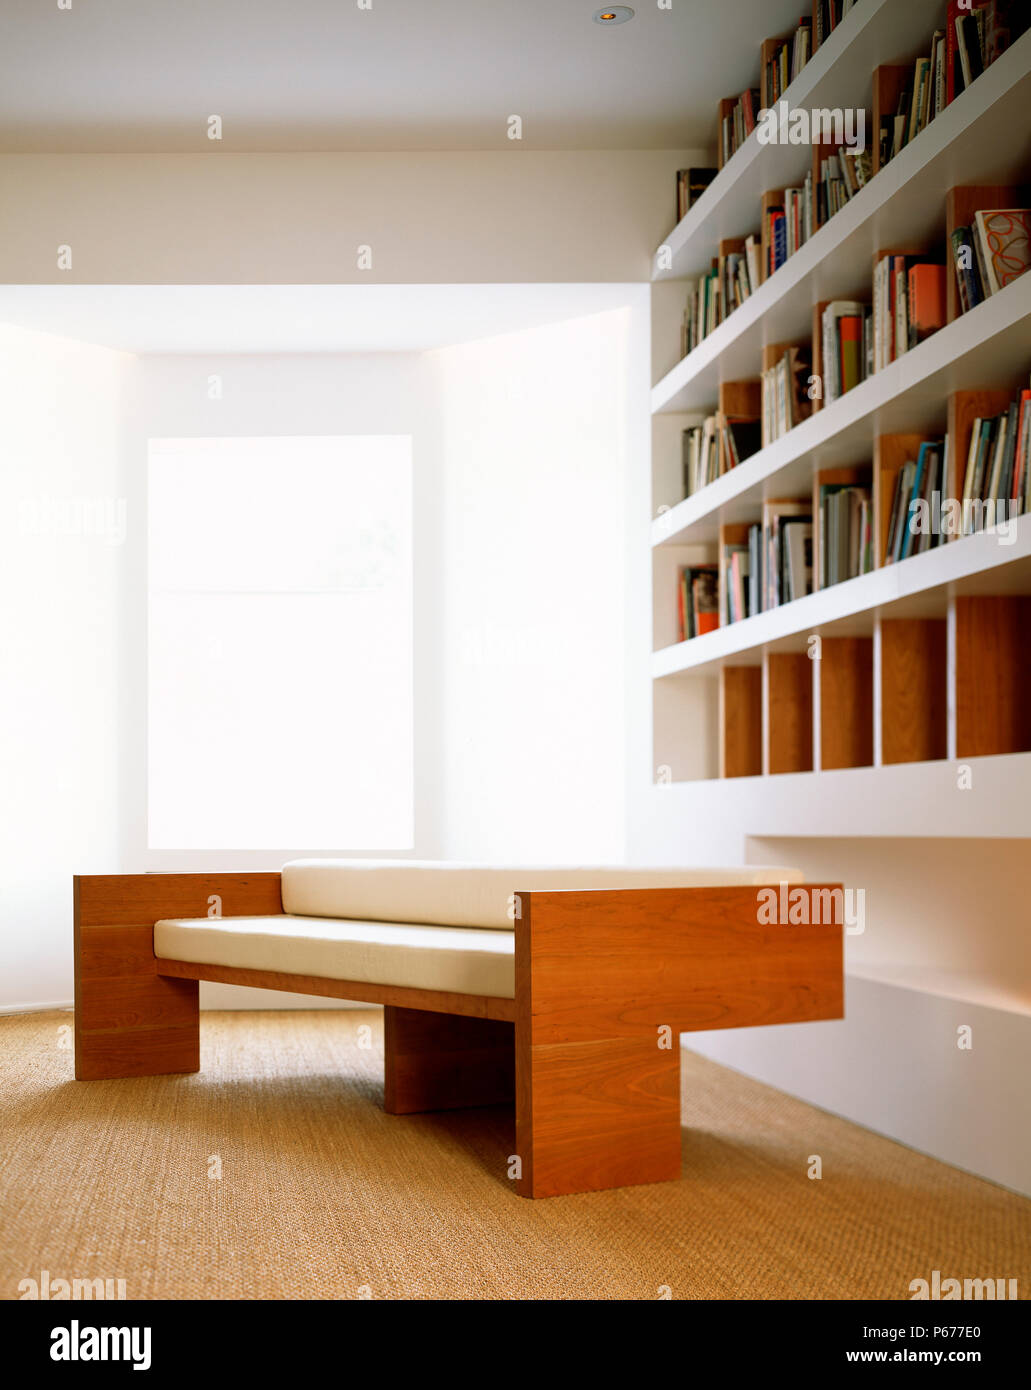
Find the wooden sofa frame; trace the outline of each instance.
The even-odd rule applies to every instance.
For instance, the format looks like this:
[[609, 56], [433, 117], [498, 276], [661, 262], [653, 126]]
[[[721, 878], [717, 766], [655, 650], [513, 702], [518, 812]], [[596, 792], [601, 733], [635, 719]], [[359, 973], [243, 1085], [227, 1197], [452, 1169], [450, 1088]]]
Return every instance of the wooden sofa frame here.
[[483, 997], [159, 959], [153, 952], [153, 926], [167, 917], [226, 916], [282, 914], [279, 872], [79, 876], [74, 880], [75, 1076], [84, 1080], [199, 1071], [199, 980], [278, 989], [385, 1006], [385, 1110], [397, 1114], [516, 1101], [514, 1187], [524, 1196], [539, 1197], [676, 1179], [680, 1173], [680, 1032], [843, 1018], [843, 935], [840, 885], [791, 887], [791, 924], [764, 925], [757, 886], [521, 892], [515, 928], [515, 998]]

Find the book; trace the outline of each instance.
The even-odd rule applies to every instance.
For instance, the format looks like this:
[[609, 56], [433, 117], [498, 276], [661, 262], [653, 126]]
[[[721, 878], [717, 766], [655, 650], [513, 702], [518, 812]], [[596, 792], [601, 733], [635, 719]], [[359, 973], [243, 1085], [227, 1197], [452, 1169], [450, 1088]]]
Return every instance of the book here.
[[974, 79], [981, 75], [984, 68], [982, 42], [983, 20], [979, 11], [960, 15], [954, 20], [957, 34], [957, 46], [964, 89], [970, 86]]
[[862, 341], [866, 314], [872, 311], [872, 307], [856, 301], [833, 301], [825, 308], [822, 318], [822, 346], [825, 401], [837, 400], [847, 390], [864, 378], [866, 362], [865, 355], [858, 346]]
[[913, 501], [924, 496], [924, 484], [927, 476], [928, 458], [931, 448], [930, 444], [922, 443], [918, 452], [912, 487], [912, 494], [903, 523], [899, 559], [906, 559], [914, 552], [915, 524], [917, 513], [913, 506]]
[[912, 498], [916, 467], [915, 461], [908, 459], [897, 474], [887, 537], [885, 556], [885, 564], [894, 563], [901, 558], [901, 547], [904, 521], [909, 513], [909, 503]]
[[684, 496], [690, 497], [716, 479], [720, 472], [718, 423], [716, 415], [708, 416], [700, 425], [688, 426], [682, 433], [682, 461]]
[[676, 171], [676, 221], [679, 223], [719, 172], [716, 168], [688, 168]]
[[[788, 583], [790, 576], [789, 558], [791, 545], [803, 545], [802, 559], [804, 560], [804, 534], [793, 542], [789, 539], [794, 525], [810, 526], [810, 547], [811, 545], [812, 504], [810, 498], [765, 501], [762, 506], [761, 565], [759, 589], [762, 612], [772, 609], [789, 600], [791, 593]], [[802, 597], [807, 590], [794, 593], [795, 597]], [[811, 588], [811, 548], [809, 567]]]
[[782, 591], [785, 601], [793, 601], [812, 592], [812, 547], [813, 531], [811, 517], [785, 517], [782, 522], [782, 547], [783, 559]]
[[946, 272], [944, 266], [930, 263], [919, 263], [910, 267], [908, 274], [907, 310], [908, 318], [908, 330], [907, 347], [912, 348], [943, 327], [946, 321]]
[[987, 295], [995, 294], [1025, 273], [1031, 265], [1031, 209], [997, 209], [976, 212], [972, 230], [982, 274], [983, 289]]
[[842, 392], [848, 391], [861, 382], [863, 378], [863, 365], [861, 357], [863, 315], [842, 315], [838, 320], [840, 363], [839, 372]]
[[869, 488], [852, 483], [820, 483], [819, 490], [818, 536], [820, 589], [869, 572], [872, 567], [872, 511]]
[[707, 564], [685, 567], [680, 572], [678, 586], [678, 621], [679, 641], [685, 641], [713, 630], [719, 625], [717, 571], [716, 565]]
[[740, 462], [756, 453], [762, 446], [761, 421], [756, 419], [737, 417], [723, 419], [723, 436], [726, 455], [730, 467], [736, 467]]
[[954, 229], [951, 237], [953, 261], [957, 279], [957, 286], [962, 312], [966, 312], [982, 302], [986, 296], [974, 247], [973, 227], [965, 226]]

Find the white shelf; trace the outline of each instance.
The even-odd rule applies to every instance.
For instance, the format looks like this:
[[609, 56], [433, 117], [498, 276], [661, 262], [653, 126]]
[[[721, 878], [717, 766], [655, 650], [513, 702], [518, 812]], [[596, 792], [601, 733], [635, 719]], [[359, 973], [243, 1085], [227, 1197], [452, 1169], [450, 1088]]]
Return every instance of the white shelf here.
[[898, 618], [945, 616], [949, 596], [1031, 594], [1031, 514], [1016, 519], [1014, 543], [1003, 545], [995, 531], [964, 537], [898, 563], [892, 564], [695, 638], [656, 651], [651, 659], [653, 680], [686, 673], [711, 674], [726, 663], [759, 665], [764, 651], [805, 650], [808, 635], [856, 636], [872, 634], [875, 617]]
[[845, 973], [848, 977], [931, 995], [961, 1003], [968, 1003], [1031, 1017], [1031, 1000], [1014, 991], [973, 975], [957, 970], [929, 969], [923, 966], [867, 963], [848, 968]]
[[[665, 799], [669, 814], [688, 825], [695, 823], [738, 825], [746, 840], [830, 838], [918, 839], [932, 836], [946, 838], [1023, 839], [1031, 837], [1031, 752], [960, 760], [973, 770], [970, 789], [957, 789], [957, 759], [870, 767], [737, 778], [694, 780], [680, 779], [674, 766], [672, 783], [654, 788], [652, 797]], [[755, 852], [768, 863], [769, 849], [761, 847]]]
[[[791, 108], [852, 107], [869, 109], [873, 69], [882, 63], [903, 61], [927, 50], [942, 7], [939, 0], [861, 0], [825, 41], [783, 95]], [[697, 275], [708, 269], [719, 239], [746, 234], [758, 225], [760, 195], [768, 189], [798, 183], [811, 157], [811, 148], [787, 145], [760, 145], [754, 131], [662, 244], [672, 252], [672, 268], [654, 274], [656, 280]]]
[[697, 493], [663, 513], [652, 522], [652, 546], [715, 542], [720, 525], [757, 520], [764, 499], [806, 493], [811, 487], [816, 468], [870, 462], [877, 434], [944, 429], [948, 395], [954, 391], [996, 385], [1007, 389], [1026, 379], [1031, 360], [1031, 272], [942, 330]]
[[[954, 185], [1000, 181], [1013, 175], [1013, 132], [1021, 128], [1031, 103], [1031, 31], [994, 64], [727, 319], [657, 383], [652, 390], [652, 413], [714, 408], [720, 380], [745, 379], [759, 375], [759, 345], [811, 337], [813, 303], [870, 294], [873, 256], [879, 248], [918, 246], [923, 242], [944, 242], [945, 192]], [[756, 198], [750, 220], [739, 224], [735, 236], [755, 230], [760, 209]], [[765, 151], [791, 147], [768, 146]]]

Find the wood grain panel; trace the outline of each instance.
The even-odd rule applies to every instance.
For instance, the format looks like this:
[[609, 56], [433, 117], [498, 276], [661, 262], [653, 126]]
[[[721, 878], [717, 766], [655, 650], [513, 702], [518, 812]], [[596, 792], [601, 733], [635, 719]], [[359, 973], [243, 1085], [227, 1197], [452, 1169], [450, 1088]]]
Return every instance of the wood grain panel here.
[[279, 872], [259, 873], [134, 874], [79, 876], [75, 878], [78, 919], [83, 926], [132, 924], [176, 917], [206, 917], [209, 912], [209, 897], [216, 896], [221, 899], [220, 916], [268, 915], [283, 913]]
[[391, 1005], [430, 1012], [488, 1019], [513, 1021], [515, 1017], [515, 1000], [509, 999], [324, 978], [304, 975], [180, 961], [160, 957], [156, 963], [161, 976], [286, 991], [374, 1004]]
[[758, 666], [723, 666], [720, 671], [719, 695], [720, 717], [720, 777], [759, 776], [762, 771], [762, 668]]
[[820, 692], [820, 770], [868, 766], [873, 764], [873, 688], [872, 637], [840, 638], [823, 637], [818, 677]]
[[516, 1187], [522, 1196], [545, 1197], [631, 1185], [674, 1180], [680, 1176], [681, 1160], [679, 1084], [680, 1068], [679, 1042], [675, 1038], [671, 1049], [660, 1051], [654, 1038], [623, 1038], [532, 1047], [531, 1080], [532, 1106], [518, 1118], [516, 1148], [524, 1166]]
[[[761, 381], [757, 378], [743, 380], [720, 382], [718, 389], [718, 411], [726, 416], [757, 420], [761, 418]], [[740, 250], [744, 250], [744, 239], [740, 240]]]
[[452, 1015], [387, 1005], [384, 1012], [384, 1108], [388, 1113], [401, 1114], [506, 1103], [514, 1099], [514, 1030], [511, 1022]]
[[1031, 751], [1031, 597], [1020, 595], [993, 597], [962, 597], [955, 599], [955, 658], [954, 663], [957, 757], [961, 758]]
[[207, 916], [210, 898], [218, 896], [221, 915], [269, 914], [282, 912], [279, 873], [216, 874], [148, 874], [75, 876], [74, 881], [75, 1075], [84, 1080], [198, 1071], [199, 1067], [199, 1008], [197, 979], [159, 976], [153, 948], [153, 924], [166, 916]]
[[198, 987], [196, 981], [162, 978], [157, 974], [153, 946], [153, 924], [130, 926], [85, 926], [76, 919], [74, 930], [75, 987], [75, 1076], [81, 1080], [192, 1072], [199, 1070], [199, 1018]]
[[777, 653], [765, 652], [764, 660], [765, 733], [763, 755], [763, 771], [767, 774], [782, 774], [813, 771], [813, 661], [804, 653]]
[[880, 627], [880, 650], [881, 756], [883, 764], [891, 764], [942, 759], [947, 756], [947, 732], [946, 621], [942, 619], [915, 620], [882, 620]]
[[[516, 924], [516, 1148], [523, 1165], [518, 1191], [531, 1197], [670, 1179], [679, 1172], [678, 1033], [694, 1029], [840, 1018], [843, 1012], [843, 929], [839, 902], [838, 921], [813, 925], [760, 923], [760, 889], [753, 887], [521, 894], [524, 918]], [[812, 885], [796, 890], [809, 918], [831, 916], [832, 886]]]

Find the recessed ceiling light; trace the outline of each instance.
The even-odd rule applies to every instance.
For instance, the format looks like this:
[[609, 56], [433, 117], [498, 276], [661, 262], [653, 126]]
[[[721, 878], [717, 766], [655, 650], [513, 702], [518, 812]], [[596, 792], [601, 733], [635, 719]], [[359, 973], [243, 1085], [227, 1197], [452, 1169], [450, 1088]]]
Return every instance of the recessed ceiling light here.
[[594, 14], [594, 21], [600, 24], [609, 25], [625, 23], [634, 17], [634, 10], [627, 6], [617, 5], [601, 9]]

